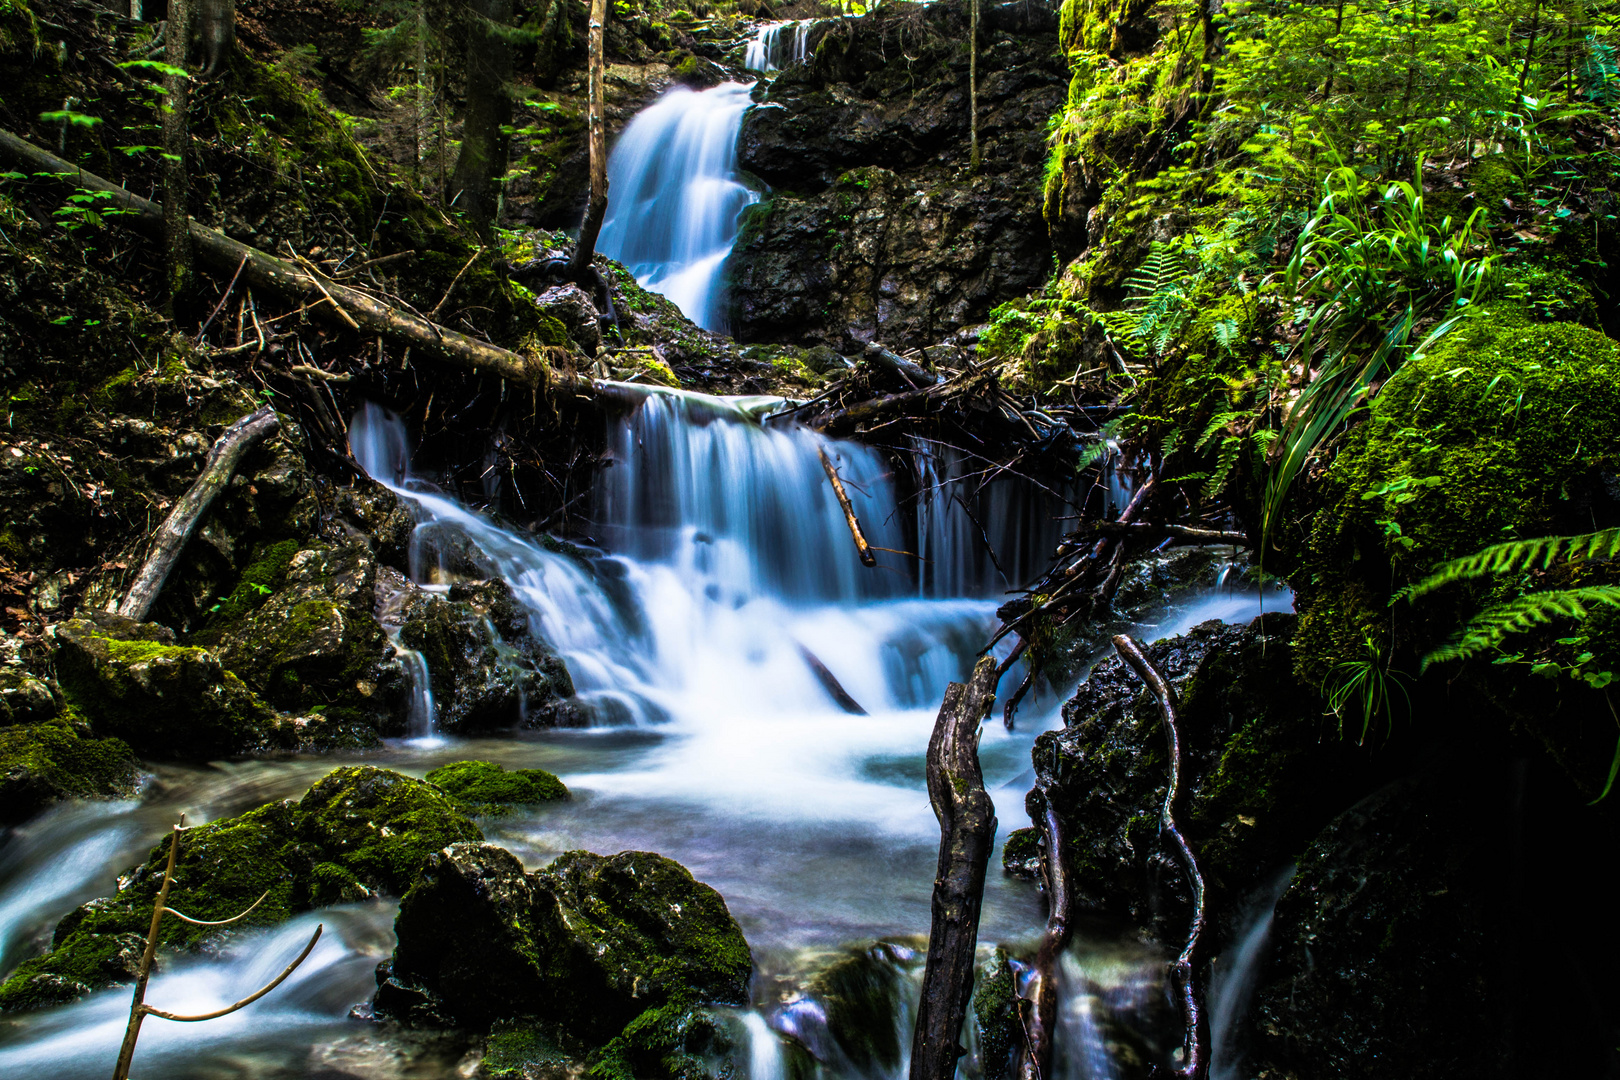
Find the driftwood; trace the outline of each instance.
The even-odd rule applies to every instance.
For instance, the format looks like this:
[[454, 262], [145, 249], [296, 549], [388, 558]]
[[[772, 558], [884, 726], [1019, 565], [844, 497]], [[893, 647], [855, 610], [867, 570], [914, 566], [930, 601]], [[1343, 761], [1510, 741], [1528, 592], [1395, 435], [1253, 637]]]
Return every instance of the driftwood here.
[[1044, 844], [1042, 871], [1049, 911], [1047, 926], [1035, 960], [1035, 975], [1029, 990], [1030, 996], [1017, 1001], [1026, 1043], [1020, 1069], [1021, 1080], [1043, 1080], [1051, 1075], [1053, 1040], [1057, 1022], [1057, 964], [1071, 937], [1070, 913], [1071, 897], [1062, 827], [1050, 792], [1041, 791], [1043, 811], [1037, 823]]
[[885, 369], [896, 375], [914, 388], [924, 388], [936, 385], [942, 381], [937, 375], [906, 359], [877, 343], [868, 343], [863, 350], [863, 356], [868, 362]]
[[952, 1080], [964, 1051], [958, 1043], [972, 990], [976, 944], [985, 877], [996, 828], [993, 802], [985, 789], [978, 757], [978, 728], [994, 706], [998, 663], [988, 656], [979, 660], [967, 684], [952, 683], [947, 687], [927, 753], [927, 787], [942, 833], [932, 900], [932, 916], [928, 951], [912, 1046], [909, 1080]]
[[[308, 269], [240, 243], [192, 220], [188, 229], [197, 257], [226, 271], [245, 264], [243, 275], [250, 284], [272, 290], [289, 298], [334, 306], [336, 315], [369, 332], [381, 334], [438, 359], [528, 385], [543, 383], [547, 372], [541, 361], [451, 330], [414, 313], [400, 310], [365, 292], [345, 286], [312, 269]], [[110, 193], [116, 197], [116, 205], [106, 208], [124, 211], [113, 219], [160, 239], [163, 235], [163, 207], [75, 166], [6, 131], [0, 129], [0, 154], [25, 166], [29, 171], [55, 173], [85, 189]]]
[[279, 421], [271, 408], [265, 407], [240, 419], [227, 428], [211, 449], [198, 479], [174, 506], [155, 534], [149, 555], [117, 609], [118, 614], [140, 621], [144, 621], [180, 554], [214, 499], [229, 483], [242, 458], [256, 445], [279, 429]]
[[145, 1004], [144, 997], [156, 952], [163, 915], [171, 914], [185, 922], [201, 926], [227, 926], [247, 917], [269, 895], [268, 891], [243, 912], [229, 919], [210, 921], [193, 919], [167, 906], [167, 899], [173, 876], [184, 819], [182, 814], [181, 825], [173, 826], [167, 863], [155, 903], [149, 932], [138, 968], [129, 1019], [112, 1080], [127, 1080], [142, 1022], [147, 1015], [178, 1022], [198, 1022], [219, 1018], [239, 1010], [274, 990], [306, 959], [322, 935], [324, 924], [319, 924], [305, 948], [277, 977], [254, 993], [224, 1008], [204, 1014], [187, 1015], [177, 1014]]
[[1161, 833], [1170, 838], [1180, 860], [1192, 894], [1193, 910], [1185, 946], [1171, 967], [1172, 980], [1181, 1002], [1185, 1024], [1182, 1066], [1158, 1071], [1187, 1080], [1204, 1080], [1208, 1072], [1208, 1021], [1203, 1008], [1203, 989], [1198, 978], [1201, 938], [1205, 920], [1205, 890], [1203, 878], [1194, 854], [1174, 819], [1174, 803], [1178, 793], [1181, 760], [1174, 690], [1128, 635], [1117, 635], [1112, 640], [1121, 657], [1148, 686], [1158, 700], [1164, 724], [1169, 758], [1169, 777], [1161, 815]]
[[858, 519], [840, 478], [824, 448], [818, 446], [818, 454], [824, 470], [832, 486], [854, 540], [861, 562], [868, 567], [876, 566], [876, 558], [860, 527]]
[[854, 715], [869, 715], [867, 711], [848, 693], [836, 677], [812, 651], [801, 644], [798, 647], [801, 655], [817, 679], [845, 712]]

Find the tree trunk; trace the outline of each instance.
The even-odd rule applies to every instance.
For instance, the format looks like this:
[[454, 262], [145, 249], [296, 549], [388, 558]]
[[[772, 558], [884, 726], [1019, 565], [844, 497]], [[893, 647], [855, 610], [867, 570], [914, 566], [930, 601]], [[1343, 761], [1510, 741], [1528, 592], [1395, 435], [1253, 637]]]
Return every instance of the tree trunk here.
[[477, 0], [469, 6], [470, 14], [466, 45], [466, 107], [461, 148], [452, 180], [455, 207], [462, 211], [479, 236], [488, 241], [498, 211], [500, 187], [508, 164], [512, 105], [508, 87], [512, 79], [512, 50], [503, 32], [513, 19], [513, 0]]
[[590, 281], [596, 243], [605, 214], [608, 196], [607, 157], [604, 112], [604, 32], [608, 9], [606, 0], [592, 0], [588, 42], [589, 64], [589, 164], [590, 186], [589, 199], [575, 252], [567, 271], [570, 278], [583, 284]]
[[117, 609], [117, 614], [144, 622], [179, 556], [214, 499], [229, 483], [243, 457], [256, 445], [279, 429], [279, 421], [271, 409], [266, 407], [240, 419], [226, 429], [211, 449], [201, 474], [184, 496], [176, 503], [154, 536], [151, 552]]
[[164, 249], [169, 312], [176, 320], [183, 315], [190, 293], [192, 269], [192, 253], [188, 225], [189, 188], [186, 161], [188, 142], [188, 102], [187, 51], [190, 35], [190, 0], [170, 0], [165, 37], [165, 61], [172, 70], [164, 76], [165, 92], [161, 106], [163, 155], [162, 180]]
[[970, 170], [976, 174], [980, 166], [980, 154], [978, 138], [977, 71], [978, 35], [980, 9], [980, 0], [970, 0], [970, 30], [969, 41], [970, 63]]
[[958, 1044], [972, 990], [976, 943], [985, 877], [996, 828], [993, 803], [985, 789], [977, 752], [979, 727], [994, 705], [998, 666], [992, 657], [980, 658], [967, 685], [949, 683], [927, 752], [927, 787], [942, 833], [933, 893], [930, 938], [911, 1055], [910, 1080], [953, 1080], [959, 1059], [966, 1051]]
[[222, 73], [228, 65], [235, 48], [235, 0], [197, 0], [197, 18], [203, 63], [202, 78], [212, 78]]
[[[386, 336], [445, 361], [531, 386], [547, 381], [546, 367], [537, 360], [443, 327], [416, 314], [391, 307], [371, 295], [318, 276], [314, 272], [249, 247], [192, 221], [189, 226], [191, 240], [204, 260], [227, 272], [244, 265], [242, 275], [249, 284], [267, 288], [290, 298], [329, 303], [361, 329]], [[136, 211], [112, 220], [162, 237], [164, 226], [163, 208], [0, 129], [0, 153], [37, 171], [60, 174], [84, 189], [110, 192], [118, 197], [116, 207]]]

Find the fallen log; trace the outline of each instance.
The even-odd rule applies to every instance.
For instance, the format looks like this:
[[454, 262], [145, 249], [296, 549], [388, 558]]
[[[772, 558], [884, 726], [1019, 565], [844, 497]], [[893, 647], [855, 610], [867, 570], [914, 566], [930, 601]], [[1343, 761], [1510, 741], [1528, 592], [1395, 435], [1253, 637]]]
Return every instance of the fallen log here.
[[859, 522], [842, 482], [824, 448], [818, 446], [818, 454], [824, 470], [832, 486], [854, 540], [862, 564], [868, 567], [876, 566], [875, 556], [860, 527]]
[[1043, 1080], [1051, 1075], [1054, 1035], [1057, 1024], [1057, 964], [1071, 937], [1070, 915], [1071, 897], [1062, 827], [1049, 792], [1042, 790], [1043, 812], [1036, 823], [1043, 841], [1042, 873], [1048, 904], [1048, 921], [1034, 964], [1035, 974], [1029, 989], [1030, 996], [1018, 998], [1017, 1003], [1026, 1043], [1020, 1069], [1020, 1080]]
[[1247, 534], [1235, 531], [1207, 529], [1169, 524], [1156, 524], [1116, 521], [1087, 523], [1079, 531], [1109, 536], [1139, 539], [1175, 539], [1197, 544], [1251, 546]]
[[1171, 966], [1172, 982], [1181, 1001], [1184, 1021], [1183, 1064], [1178, 1068], [1155, 1071], [1187, 1080], [1204, 1080], [1208, 1073], [1208, 1021], [1203, 1009], [1203, 989], [1198, 978], [1201, 938], [1205, 920], [1205, 886], [1196, 858], [1174, 817], [1174, 803], [1178, 793], [1181, 760], [1174, 690], [1128, 635], [1117, 635], [1112, 640], [1120, 656], [1146, 683], [1159, 702], [1168, 747], [1169, 777], [1161, 815], [1161, 833], [1170, 838], [1187, 878], [1192, 897], [1193, 909], [1185, 947]]
[[[329, 302], [341, 317], [367, 331], [379, 333], [446, 362], [484, 372], [527, 385], [538, 385], [546, 380], [546, 368], [539, 359], [514, 352], [439, 325], [419, 315], [393, 307], [364, 292], [338, 283], [314, 270], [304, 268], [231, 239], [191, 219], [188, 230], [197, 257], [225, 271], [244, 265], [243, 275], [250, 284], [270, 289], [293, 300]], [[106, 192], [116, 197], [116, 205], [105, 209], [122, 211], [112, 219], [159, 239], [163, 236], [163, 207], [82, 169], [0, 128], [0, 153], [37, 173], [54, 173], [88, 190]]]
[[256, 445], [279, 429], [279, 421], [272, 409], [265, 407], [238, 420], [227, 428], [211, 449], [198, 479], [174, 506], [154, 535], [150, 553], [116, 610], [117, 614], [144, 622], [179, 556], [214, 499], [229, 483], [243, 457]]
[[966, 1051], [958, 1044], [972, 990], [976, 943], [986, 871], [996, 829], [994, 806], [984, 786], [978, 755], [978, 729], [992, 709], [996, 693], [997, 663], [992, 657], [979, 659], [967, 684], [949, 683], [927, 752], [927, 785], [931, 802], [942, 831], [932, 902], [932, 916], [927, 957], [914, 1033], [909, 1080], [953, 1080], [959, 1059]]
[[848, 693], [836, 677], [812, 651], [800, 644], [799, 652], [818, 680], [845, 712], [854, 715], [869, 715], [867, 711]]
[[875, 365], [889, 371], [914, 388], [927, 388], [938, 384], [942, 381], [939, 376], [904, 358], [876, 342], [865, 345], [862, 358]]

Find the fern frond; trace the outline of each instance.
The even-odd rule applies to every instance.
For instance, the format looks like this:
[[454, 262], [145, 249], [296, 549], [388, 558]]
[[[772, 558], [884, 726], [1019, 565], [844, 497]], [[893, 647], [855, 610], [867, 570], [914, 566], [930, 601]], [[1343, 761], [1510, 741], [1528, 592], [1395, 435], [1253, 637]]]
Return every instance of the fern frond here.
[[1443, 564], [1423, 580], [1400, 591], [1393, 599], [1413, 599], [1456, 581], [1496, 574], [1512, 573], [1534, 568], [1547, 568], [1560, 559], [1572, 561], [1620, 556], [1620, 528], [1567, 537], [1553, 536], [1507, 542], [1487, 547], [1472, 555]]
[[1227, 436], [1222, 442], [1214, 470], [1204, 484], [1202, 495], [1207, 500], [1215, 498], [1224, 488], [1238, 460], [1243, 443], [1243, 436]]
[[1590, 608], [1597, 605], [1620, 607], [1620, 586], [1602, 585], [1529, 594], [1480, 612], [1452, 641], [1429, 653], [1423, 660], [1423, 670], [1432, 664], [1472, 657], [1493, 648], [1509, 635], [1527, 631], [1561, 618], [1583, 619], [1588, 616]]

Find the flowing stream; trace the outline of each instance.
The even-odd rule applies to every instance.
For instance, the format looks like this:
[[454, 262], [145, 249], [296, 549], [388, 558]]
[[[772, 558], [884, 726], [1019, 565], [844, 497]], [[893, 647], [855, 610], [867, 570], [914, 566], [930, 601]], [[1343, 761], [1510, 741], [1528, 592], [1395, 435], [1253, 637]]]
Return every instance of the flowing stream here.
[[[62, 806], [12, 832], [0, 847], [0, 975], [45, 945], [54, 922], [79, 903], [106, 892], [183, 811], [194, 824], [299, 794], [334, 766], [358, 760], [420, 775], [445, 762], [476, 758], [559, 773], [573, 800], [482, 822], [487, 834], [534, 868], [568, 849], [661, 851], [723, 893], [756, 953], [755, 1006], [735, 1015], [740, 1067], [751, 1080], [803, 1077], [807, 1052], [822, 1076], [903, 1076], [939, 837], [923, 784], [925, 751], [946, 682], [964, 678], [996, 623], [996, 605], [1038, 571], [1062, 531], [1067, 499], [1008, 474], [981, 488], [965, 479], [983, 464], [929, 443], [881, 450], [759, 420], [776, 403], [626, 387], [594, 494], [595, 548], [569, 551], [483, 518], [411, 472], [408, 431], [396, 416], [368, 405], [350, 425], [354, 459], [415, 508], [410, 577], [431, 592], [468, 568], [508, 581], [538, 634], [564, 658], [592, 727], [467, 740], [436, 735], [431, 677], [417, 658], [410, 736], [371, 753], [159, 769], [140, 802]], [[464, 1044], [396, 1033], [348, 1014], [371, 995], [373, 966], [393, 947], [391, 902], [327, 908], [272, 930], [234, 937], [222, 953], [169, 958], [147, 996], [157, 1006], [191, 1013], [219, 1006], [267, 980], [323, 921], [328, 934], [299, 973], [271, 996], [222, 1022], [174, 1025], [148, 1020], [137, 1071], [171, 1078], [470, 1076]], [[756, 196], [735, 179], [735, 140], [750, 86], [732, 82], [704, 92], [674, 89], [632, 121], [612, 155], [613, 203], [602, 246], [705, 326], [720, 325], [716, 283], [742, 208]], [[1116, 1045], [1162, 994], [1163, 957], [1115, 942], [1081, 942], [1067, 961], [1059, 1070], [1065, 1080], [1116, 1075]], [[121, 987], [57, 1009], [0, 1018], [0, 1076], [105, 1076], [121, 1035], [130, 992]], [[1015, 733], [988, 723], [979, 750], [1003, 832], [1022, 824], [1032, 739], [1057, 722], [1062, 692], [1027, 699]], [[856, 1061], [808, 980], [837, 961], [856, 965], [884, 994], [873, 1016], [876, 1058]], [[1037, 889], [992, 870], [986, 889], [980, 941], [1029, 943], [1045, 922]], [[1260, 607], [1253, 593], [1217, 592], [1138, 632], [1151, 640], [1210, 618], [1247, 621]], [[837, 468], [880, 564], [861, 566], [820, 456]], [[829, 692], [819, 664], [870, 714], [850, 715]], [[1117, 477], [1110, 498], [1129, 496]]]

